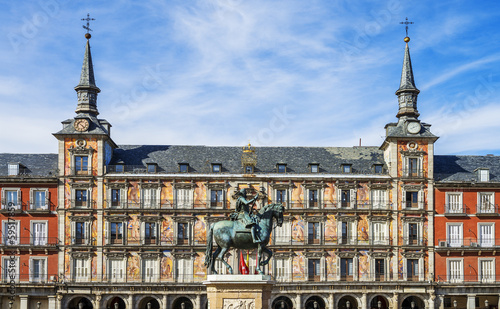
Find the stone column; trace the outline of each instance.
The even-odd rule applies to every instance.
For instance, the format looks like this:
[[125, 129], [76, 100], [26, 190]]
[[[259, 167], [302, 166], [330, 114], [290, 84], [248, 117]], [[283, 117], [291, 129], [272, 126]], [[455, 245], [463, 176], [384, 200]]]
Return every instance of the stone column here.
[[363, 293], [361, 299], [361, 307], [362, 309], [366, 309], [367, 307], [367, 297], [366, 293]]
[[195, 309], [201, 309], [201, 296], [198, 294], [197, 293], [194, 308]]
[[133, 294], [130, 294], [128, 297], [128, 302], [130, 307], [128, 308], [135, 308], [134, 303]]
[[28, 295], [21, 295], [19, 296], [20, 298], [20, 307], [18, 308], [23, 309], [28, 309]]
[[334, 300], [334, 296], [333, 294], [329, 294], [328, 298], [329, 306], [328, 308], [330, 309], [334, 309], [335, 308], [334, 305], [335, 307]]
[[394, 309], [398, 309], [399, 295], [400, 294], [394, 293], [392, 299], [392, 307], [390, 308]]
[[162, 309], [167, 309], [167, 296], [168, 295], [164, 294], [162, 300]]
[[57, 309], [56, 304], [56, 297], [55, 295], [53, 296], [48, 296], [48, 309]]
[[473, 309], [477, 308], [475, 306], [475, 299], [476, 295], [474, 294], [467, 294], [467, 309]]
[[298, 309], [302, 309], [302, 299], [301, 294], [297, 294], [295, 299], [297, 307], [296, 305], [296, 308]]
[[444, 296], [442, 295], [438, 295], [440, 296], [437, 296], [439, 300], [439, 305], [438, 309], [444, 309]]

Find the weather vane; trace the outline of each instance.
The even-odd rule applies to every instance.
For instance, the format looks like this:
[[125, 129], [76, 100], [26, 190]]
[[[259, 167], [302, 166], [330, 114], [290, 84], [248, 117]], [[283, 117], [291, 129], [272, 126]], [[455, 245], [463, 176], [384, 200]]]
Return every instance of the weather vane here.
[[408, 21], [408, 19], [406, 16], [406, 20], [404, 22], [400, 22], [400, 24], [404, 24], [405, 26], [406, 33], [406, 37], [408, 37], [408, 25], [410, 24], [414, 24], [414, 22], [412, 22]]
[[87, 34], [86, 32], [85, 37], [88, 39], [90, 39], [91, 36], [89, 32], [93, 30], [88, 26], [90, 26], [90, 22], [92, 19], [92, 21], [96, 19], [90, 17], [88, 12], [87, 17], [87, 18], [80, 19], [83, 21], [87, 21], [86, 25], [87, 26], [83, 25], [83, 28], [87, 30]]

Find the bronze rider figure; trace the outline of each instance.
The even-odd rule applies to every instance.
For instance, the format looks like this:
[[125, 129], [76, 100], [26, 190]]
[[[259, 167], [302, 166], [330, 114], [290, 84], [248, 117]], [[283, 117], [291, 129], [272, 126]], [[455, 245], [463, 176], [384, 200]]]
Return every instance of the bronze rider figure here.
[[257, 233], [256, 228], [256, 222], [255, 218], [250, 216], [250, 205], [254, 203], [258, 199], [259, 194], [257, 193], [255, 197], [250, 200], [247, 200], [247, 194], [246, 189], [243, 189], [238, 192], [238, 197], [236, 203], [236, 211], [239, 215], [238, 218], [244, 223], [246, 228], [250, 228], [252, 237], [254, 243], [260, 243], [261, 241]]

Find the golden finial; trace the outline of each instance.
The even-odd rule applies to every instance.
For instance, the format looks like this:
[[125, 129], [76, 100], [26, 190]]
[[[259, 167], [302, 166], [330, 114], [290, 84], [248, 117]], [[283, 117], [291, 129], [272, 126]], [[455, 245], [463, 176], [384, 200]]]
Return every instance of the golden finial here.
[[404, 38], [404, 40], [407, 44], [410, 40], [410, 39], [408, 36]]

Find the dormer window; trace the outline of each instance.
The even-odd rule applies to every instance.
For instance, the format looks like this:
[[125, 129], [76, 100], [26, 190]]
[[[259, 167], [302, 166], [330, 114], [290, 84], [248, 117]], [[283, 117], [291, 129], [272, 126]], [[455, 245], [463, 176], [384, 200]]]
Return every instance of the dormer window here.
[[84, 174], [88, 173], [88, 156], [75, 156], [75, 168], [76, 174]]
[[478, 181], [483, 182], [488, 182], [489, 180], [489, 169], [485, 169], [481, 168], [482, 169], [477, 169]]
[[254, 170], [254, 167], [250, 165], [247, 165], [243, 168], [245, 169], [245, 173], [248, 174], [252, 174]]
[[312, 163], [308, 166], [310, 166], [310, 172], [313, 173], [318, 173], [319, 171], [319, 164], [315, 163]]
[[187, 173], [189, 170], [189, 164], [187, 163], [179, 163], [179, 171], [182, 173]]
[[148, 163], [147, 166], [147, 172], [150, 173], [156, 173], [157, 171], [157, 164], [155, 163]]
[[278, 164], [277, 165], [277, 172], [280, 173], [286, 173], [286, 164], [280, 163]]
[[20, 165], [19, 163], [9, 163], [8, 166], [8, 176], [15, 176], [19, 175]]
[[222, 164], [218, 163], [213, 163], [212, 166], [212, 172], [215, 173], [220, 173], [222, 170]]
[[343, 164], [342, 167], [342, 172], [345, 173], [352, 173], [352, 165], [350, 164]]
[[124, 171], [124, 164], [121, 163], [120, 165], [120, 163], [116, 165], [115, 168], [115, 172], [119, 173], [123, 173]]
[[372, 167], [374, 168], [374, 173], [377, 174], [382, 174], [383, 172], [383, 165], [381, 164], [376, 164]]

